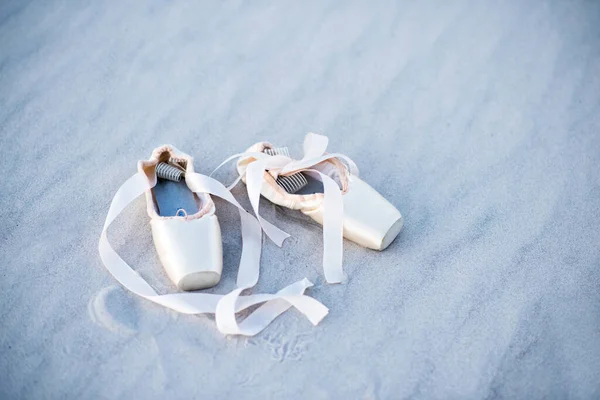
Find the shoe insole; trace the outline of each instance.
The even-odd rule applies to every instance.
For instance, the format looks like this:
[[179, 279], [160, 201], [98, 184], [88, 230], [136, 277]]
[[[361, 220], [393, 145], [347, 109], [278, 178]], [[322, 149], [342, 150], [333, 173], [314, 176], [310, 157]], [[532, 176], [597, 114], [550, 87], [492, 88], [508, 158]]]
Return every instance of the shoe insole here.
[[158, 179], [157, 184], [154, 189], [154, 192], [160, 216], [176, 216], [179, 209], [184, 209], [188, 215], [196, 214], [199, 210], [198, 201], [195, 195], [188, 187], [184, 181], [176, 182], [162, 179]]
[[302, 195], [318, 193], [323, 193], [324, 191], [322, 182], [312, 177], [307, 174], [305, 174], [305, 176], [308, 182], [308, 184], [296, 192], [295, 194], [300, 194]]

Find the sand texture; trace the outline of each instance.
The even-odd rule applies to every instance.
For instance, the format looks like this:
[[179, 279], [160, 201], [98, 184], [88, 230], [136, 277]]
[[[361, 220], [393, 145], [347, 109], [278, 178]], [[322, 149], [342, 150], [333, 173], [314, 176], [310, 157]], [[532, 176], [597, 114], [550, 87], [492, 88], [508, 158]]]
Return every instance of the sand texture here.
[[[7, 0], [0, 1], [0, 132], [2, 184], [0, 191], [0, 399], [268, 399], [596, 399], [600, 397], [600, 2], [596, 1], [276, 1], [39, 1]], [[263, 216], [292, 235], [281, 249], [265, 241], [259, 292], [272, 292], [305, 277], [316, 283], [309, 293], [330, 308], [330, 314], [316, 327], [291, 309], [255, 338], [225, 337], [216, 330], [213, 316], [182, 316], [130, 294], [109, 275], [98, 257], [98, 239], [113, 194], [155, 147], [167, 142], [194, 156], [196, 171], [209, 174], [224, 158], [264, 139], [301, 155], [303, 137], [309, 130], [330, 136], [330, 150], [347, 154], [359, 165], [361, 176], [403, 212], [406, 227], [390, 247], [381, 254], [345, 241], [346, 285], [326, 285], [321, 265], [322, 229], [306, 217], [261, 200]], [[112, 226], [108, 236], [121, 255], [162, 294], [174, 291], [154, 251], [143, 197], [137, 199]], [[217, 199], [225, 252], [222, 284], [208, 292], [226, 293], [233, 289], [241, 245], [237, 210]], [[236, 178], [232, 163], [216, 174], [226, 184]], [[232, 191], [249, 210], [243, 184]]]

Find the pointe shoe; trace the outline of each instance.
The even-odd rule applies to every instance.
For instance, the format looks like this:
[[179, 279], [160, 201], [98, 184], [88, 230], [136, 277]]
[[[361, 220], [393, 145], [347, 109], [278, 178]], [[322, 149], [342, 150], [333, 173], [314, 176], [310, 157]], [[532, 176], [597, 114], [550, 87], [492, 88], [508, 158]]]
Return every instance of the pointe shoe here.
[[[309, 169], [318, 170], [334, 179], [339, 186], [343, 196], [343, 229], [344, 237], [362, 246], [372, 249], [381, 251], [388, 247], [400, 232], [403, 226], [403, 218], [398, 210], [388, 201], [369, 185], [357, 176], [351, 174], [346, 166], [337, 158], [329, 158], [309, 167], [300, 169], [290, 176], [295, 178], [302, 179], [302, 171]], [[324, 204], [324, 193], [320, 191], [313, 193], [295, 194], [285, 190], [298, 190], [302, 188], [292, 186], [271, 170], [265, 170], [261, 191], [261, 195], [273, 203], [281, 206], [300, 211], [320, 224], [323, 224]], [[253, 156], [238, 160], [237, 171], [246, 184], [246, 171], [249, 164], [257, 160]], [[259, 142], [249, 148], [247, 153], [264, 153], [275, 148], [268, 142]]]
[[[302, 212], [324, 226], [324, 265], [327, 281], [331, 283], [341, 282], [344, 278], [341, 268], [341, 239], [337, 239], [342, 231], [344, 237], [362, 246], [380, 251], [388, 247], [398, 235], [403, 226], [403, 217], [395, 207], [368, 184], [359, 178], [356, 166], [348, 157], [337, 153], [329, 154], [325, 152], [328, 142], [325, 136], [309, 133], [306, 137], [304, 145], [305, 156], [300, 160], [295, 160], [290, 157], [285, 148], [275, 148], [272, 144], [265, 142], [256, 143], [244, 153], [238, 155], [237, 169], [240, 179], [246, 183], [249, 196], [258, 217], [258, 200], [259, 194], [275, 204]], [[322, 182], [322, 187], [307, 186], [310, 176]]]
[[[145, 174], [152, 181], [157, 179], [157, 185], [146, 191], [145, 195], [154, 244], [159, 257], [170, 279], [181, 290], [188, 291], [208, 288], [216, 285], [220, 281], [222, 270], [222, 247], [220, 226], [215, 211], [215, 207], [210, 195], [206, 193], [194, 193], [182, 180], [186, 174], [194, 174], [193, 158], [171, 146], [165, 145], [154, 150], [149, 160], [138, 162], [138, 171]], [[176, 197], [174, 210], [168, 210], [169, 192], [173, 192]], [[164, 206], [160, 200], [164, 200]]]

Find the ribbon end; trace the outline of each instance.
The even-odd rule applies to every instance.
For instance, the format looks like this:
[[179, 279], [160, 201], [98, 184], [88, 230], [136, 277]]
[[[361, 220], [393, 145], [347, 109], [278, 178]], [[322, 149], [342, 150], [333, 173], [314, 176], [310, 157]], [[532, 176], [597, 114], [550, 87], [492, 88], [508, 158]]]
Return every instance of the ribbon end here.
[[347, 278], [346, 274], [342, 272], [341, 274], [327, 274], [326, 273], [325, 278], [328, 284], [343, 284], [347, 283]]
[[285, 240], [292, 236], [282, 231], [284, 234], [277, 238], [277, 239], [278, 240], [273, 242], [279, 247], [282, 247]]
[[311, 282], [311, 281], [306, 278], [305, 277], [302, 281], [302, 283], [305, 288], [309, 288], [315, 285]]
[[310, 322], [315, 326], [319, 324], [328, 314], [329, 313], [329, 309], [325, 306], [321, 304], [321, 306], [318, 312], [314, 313], [314, 315], [310, 315], [309, 318]]

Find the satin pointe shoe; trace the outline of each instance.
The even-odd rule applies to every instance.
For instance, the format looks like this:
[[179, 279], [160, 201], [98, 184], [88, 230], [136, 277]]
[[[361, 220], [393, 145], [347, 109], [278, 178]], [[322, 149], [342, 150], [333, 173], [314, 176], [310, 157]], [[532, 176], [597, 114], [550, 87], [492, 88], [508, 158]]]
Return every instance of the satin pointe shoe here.
[[309, 132], [305, 138], [303, 159], [297, 160], [291, 158], [286, 148], [278, 148], [267, 142], [256, 143], [243, 153], [231, 157], [225, 162], [237, 157], [237, 169], [240, 179], [246, 184], [249, 197], [259, 221], [258, 206], [260, 194], [274, 204], [300, 211], [324, 226], [324, 254], [323, 263], [326, 280], [330, 283], [339, 283], [345, 279], [342, 269], [342, 236], [358, 244], [368, 248], [381, 251], [388, 247], [397, 236], [403, 227], [403, 217], [393, 204], [387, 200], [368, 184], [359, 178], [358, 169], [351, 159], [340, 153], [326, 153], [329, 138]]
[[[271, 294], [240, 294], [245, 290], [250, 289], [258, 282], [260, 262], [262, 234], [261, 224], [239, 204], [222, 184], [210, 177], [194, 172], [193, 158], [168, 144], [154, 150], [149, 160], [138, 162], [138, 172], [127, 180], [117, 191], [112, 201], [99, 241], [99, 253], [105, 267], [128, 290], [148, 300], [185, 314], [214, 313], [217, 327], [221, 333], [251, 336], [261, 331], [280, 315], [292, 306], [303, 314], [316, 326], [329, 310], [319, 302], [303, 293], [313, 284], [305, 278]], [[145, 193], [154, 244], [159, 257], [171, 281], [181, 290], [187, 291], [211, 287], [219, 282], [222, 270], [222, 255], [221, 232], [211, 195], [216, 195], [238, 208], [242, 227], [242, 250], [235, 289], [225, 295], [209, 293], [187, 292], [159, 294], [117, 254], [108, 241], [107, 229], [122, 211], [134, 200]], [[271, 241], [282, 242], [286, 235], [275, 227], [270, 227]], [[253, 311], [241, 322], [237, 321], [236, 314], [261, 303], [265, 303]]]
[[159, 258], [172, 282], [181, 290], [187, 291], [208, 288], [219, 283], [222, 271], [222, 247], [220, 226], [215, 213], [215, 206], [209, 193], [194, 193], [183, 180], [187, 174], [194, 174], [193, 158], [177, 150], [171, 146], [163, 146], [154, 150], [149, 160], [138, 162], [138, 171], [145, 174], [150, 180], [157, 176], [157, 184], [145, 193], [153, 240]]

